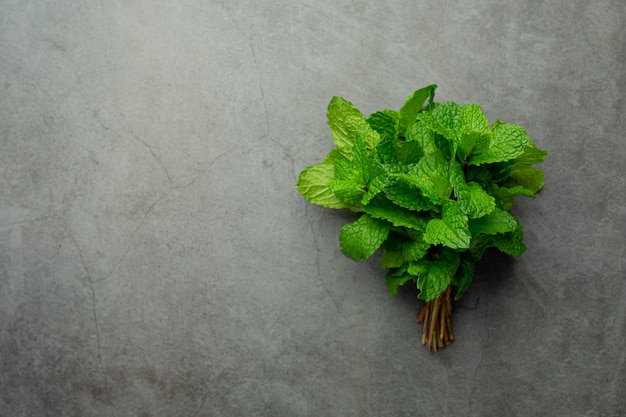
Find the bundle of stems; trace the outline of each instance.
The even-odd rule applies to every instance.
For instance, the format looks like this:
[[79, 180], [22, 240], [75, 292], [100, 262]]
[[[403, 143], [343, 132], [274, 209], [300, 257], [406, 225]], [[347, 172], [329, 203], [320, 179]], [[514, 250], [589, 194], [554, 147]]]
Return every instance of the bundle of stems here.
[[445, 291], [435, 298], [427, 302], [419, 312], [416, 319], [417, 323], [423, 322], [421, 343], [426, 346], [429, 350], [438, 353], [439, 348], [443, 348], [454, 340], [454, 335], [452, 330], [451, 321], [452, 304], [451, 299], [451, 286], [448, 286]]

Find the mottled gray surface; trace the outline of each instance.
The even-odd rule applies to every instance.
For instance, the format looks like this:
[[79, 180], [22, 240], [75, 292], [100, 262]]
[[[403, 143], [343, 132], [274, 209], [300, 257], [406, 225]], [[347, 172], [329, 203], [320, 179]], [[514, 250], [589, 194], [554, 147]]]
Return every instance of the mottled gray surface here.
[[[467, 416], [626, 416], [626, 292], [625, 71], [626, 7], [623, 0], [329, 1], [137, 1], [0, 0], [0, 416], [7, 416]], [[489, 117], [524, 125], [537, 144], [551, 152], [544, 166], [547, 186], [536, 200], [518, 199], [514, 210], [525, 226], [528, 252], [518, 260], [492, 254], [479, 268], [472, 288], [457, 305], [453, 319], [458, 340], [436, 357], [421, 347], [414, 317], [420, 305], [413, 288], [389, 298], [377, 257], [358, 264], [341, 256], [336, 235], [351, 215], [308, 205], [293, 188], [299, 171], [321, 160], [332, 145], [325, 119], [326, 104], [334, 94], [348, 98], [366, 114], [384, 108], [398, 108], [410, 92], [429, 83], [439, 83], [438, 99], [480, 103]]]

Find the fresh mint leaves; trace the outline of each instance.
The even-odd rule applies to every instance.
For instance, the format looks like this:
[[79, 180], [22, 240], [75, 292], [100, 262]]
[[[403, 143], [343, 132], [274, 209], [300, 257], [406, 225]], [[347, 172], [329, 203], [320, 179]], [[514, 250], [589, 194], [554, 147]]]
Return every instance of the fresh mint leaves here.
[[522, 224], [509, 212], [516, 195], [533, 197], [544, 185], [544, 172], [532, 166], [545, 160], [547, 152], [536, 147], [522, 126], [496, 120], [492, 125], [477, 104], [438, 103], [433, 100], [437, 85], [430, 85], [411, 93], [399, 111], [383, 110], [366, 117], [347, 100], [335, 96], [328, 105], [327, 117], [335, 147], [321, 163], [306, 168], [300, 175], [296, 188], [311, 203], [334, 209], [350, 209], [358, 218], [343, 227], [339, 235], [340, 248], [345, 255], [357, 261], [368, 258], [382, 247], [382, 267], [387, 270], [386, 282], [391, 294], [396, 294], [401, 285], [412, 282], [419, 288], [419, 297], [427, 302], [417, 318], [423, 322], [422, 343], [436, 351], [454, 339], [450, 323], [452, 287], [456, 288], [454, 299], [459, 299], [470, 285], [475, 267], [487, 248], [494, 247], [510, 255], [519, 256], [525, 252]]

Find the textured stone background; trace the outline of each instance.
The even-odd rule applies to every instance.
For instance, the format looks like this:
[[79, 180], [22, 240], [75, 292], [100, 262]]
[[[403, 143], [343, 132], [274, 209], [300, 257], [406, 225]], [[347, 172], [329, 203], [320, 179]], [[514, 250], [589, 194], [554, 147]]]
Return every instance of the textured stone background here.
[[[626, 263], [625, 122], [626, 7], [623, 0], [416, 1], [286, 0], [69, 1], [0, 0], [0, 417], [35, 416], [607, 416], [626, 416]], [[348, 98], [366, 114], [384, 108], [398, 108], [410, 92], [429, 83], [439, 84], [437, 99], [479, 103], [490, 118], [521, 124], [549, 156], [544, 165], [547, 186], [536, 200], [518, 198], [515, 208], [525, 227], [528, 252], [515, 260], [493, 253], [479, 268], [472, 288], [456, 306], [454, 319], [457, 341], [436, 357], [422, 348], [414, 318], [420, 305], [413, 288], [389, 298], [377, 257], [358, 264], [341, 256], [336, 235], [351, 215], [309, 205], [293, 190], [299, 171], [321, 160], [332, 145], [325, 119], [326, 104], [334, 94]]]

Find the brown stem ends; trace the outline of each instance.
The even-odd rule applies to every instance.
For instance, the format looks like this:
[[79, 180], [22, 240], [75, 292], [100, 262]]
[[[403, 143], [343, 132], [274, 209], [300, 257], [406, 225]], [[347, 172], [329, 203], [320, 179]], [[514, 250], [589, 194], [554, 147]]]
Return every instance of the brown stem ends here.
[[454, 340], [454, 335], [452, 330], [451, 321], [452, 304], [451, 299], [451, 286], [448, 286], [445, 291], [435, 298], [427, 302], [418, 314], [416, 319], [417, 323], [423, 322], [422, 329], [422, 344], [426, 346], [431, 351], [438, 352], [438, 349], [446, 346]]

